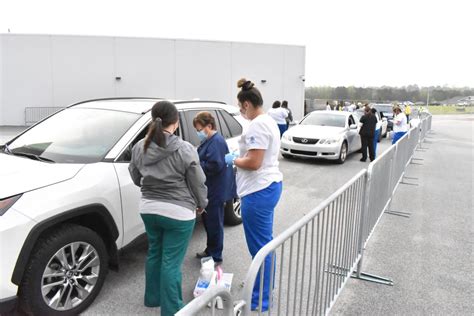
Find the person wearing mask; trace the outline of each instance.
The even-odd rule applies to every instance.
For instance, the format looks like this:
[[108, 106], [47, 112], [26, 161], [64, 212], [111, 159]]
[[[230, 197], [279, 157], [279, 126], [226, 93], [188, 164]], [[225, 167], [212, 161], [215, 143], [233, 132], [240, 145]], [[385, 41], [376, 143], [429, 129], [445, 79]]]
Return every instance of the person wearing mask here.
[[286, 118], [286, 129], [288, 129], [291, 122], [293, 122], [293, 118], [291, 109], [289, 108], [288, 107], [288, 103], [285, 99], [280, 106], [288, 112], [288, 116]]
[[[263, 100], [260, 92], [250, 80], [240, 79], [237, 86], [241, 89], [237, 96], [241, 114], [251, 122], [239, 141], [240, 155], [233, 153], [226, 155], [226, 162], [237, 166], [237, 188], [238, 194], [241, 199], [241, 212], [246, 240], [250, 254], [254, 257], [261, 248], [273, 239], [273, 230], [274, 210], [281, 196], [283, 176], [278, 167], [278, 160], [280, 144], [279, 130], [273, 119], [263, 111]], [[267, 256], [265, 263], [262, 294], [262, 310], [266, 311], [271, 303], [269, 299], [270, 291], [271, 261], [271, 256]], [[254, 284], [251, 307], [254, 311], [258, 307], [260, 287], [260, 272]]]
[[223, 136], [217, 132], [215, 119], [211, 113], [203, 111], [197, 114], [193, 120], [193, 124], [201, 143], [198, 148], [198, 152], [201, 166], [206, 176], [206, 185], [208, 189], [208, 204], [205, 212], [202, 213], [203, 222], [207, 235], [207, 246], [205, 250], [196, 254], [196, 258], [201, 258], [211, 256], [216, 264], [222, 263], [223, 259], [222, 255], [224, 238], [224, 208], [225, 202], [234, 198], [235, 184], [234, 173], [233, 168], [226, 165], [225, 160], [225, 156], [229, 151], [228, 146]]
[[146, 137], [135, 144], [132, 150], [132, 157], [129, 167], [129, 171], [134, 184], [141, 188], [141, 197], [139, 209], [146, 231], [148, 239], [148, 253], [146, 263], [146, 281], [144, 303], [147, 307], [161, 307], [161, 315], [173, 315], [183, 307], [181, 280], [181, 267], [195, 223], [196, 211], [201, 213], [207, 204], [207, 189], [205, 185], [205, 175], [200, 165], [198, 153], [192, 145], [174, 134], [178, 126], [178, 111], [173, 103], [166, 101], [158, 101], [151, 109], [152, 122], [148, 130]]
[[280, 138], [286, 130], [287, 128], [286, 118], [288, 117], [288, 113], [289, 112], [282, 108], [281, 109], [281, 105], [280, 101], [275, 101], [272, 106], [272, 108], [267, 111], [267, 113], [270, 117], [274, 119], [274, 120], [277, 124], [280, 132]]
[[407, 119], [405, 115], [402, 111], [400, 107], [398, 105], [394, 107], [393, 129], [394, 135], [392, 140], [392, 144], [394, 144], [408, 132], [408, 128]]
[[326, 111], [331, 111], [332, 109], [328, 101], [326, 103]]
[[[382, 121], [377, 121], [375, 132], [373, 140], [374, 159], [376, 158], [377, 154], [377, 152], [378, 140], [382, 131]], [[377, 111], [375, 108], [371, 108], [371, 113], [372, 111], [373, 116], [377, 118], [376, 115]]]
[[369, 149], [369, 157], [371, 162], [375, 159], [374, 142], [375, 131], [377, 122], [376, 116], [372, 114], [370, 107], [366, 104], [364, 108], [364, 115], [361, 117], [360, 122], [362, 125], [359, 133], [361, 138], [362, 148], [361, 147], [362, 157], [359, 161], [365, 162], [367, 159], [367, 149]]

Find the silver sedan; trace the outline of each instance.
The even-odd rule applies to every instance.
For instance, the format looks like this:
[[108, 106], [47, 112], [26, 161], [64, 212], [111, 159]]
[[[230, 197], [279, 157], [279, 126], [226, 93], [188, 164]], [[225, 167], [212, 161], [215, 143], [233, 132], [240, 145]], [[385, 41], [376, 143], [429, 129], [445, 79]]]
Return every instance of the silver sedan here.
[[316, 111], [308, 114], [295, 126], [284, 133], [282, 137], [280, 150], [284, 158], [289, 158], [295, 156], [311, 158], [319, 158], [331, 160], [335, 160], [339, 163], [344, 163], [348, 154], [360, 150], [361, 146], [361, 142], [359, 134], [359, 124], [358, 119], [349, 112], [327, 111]]

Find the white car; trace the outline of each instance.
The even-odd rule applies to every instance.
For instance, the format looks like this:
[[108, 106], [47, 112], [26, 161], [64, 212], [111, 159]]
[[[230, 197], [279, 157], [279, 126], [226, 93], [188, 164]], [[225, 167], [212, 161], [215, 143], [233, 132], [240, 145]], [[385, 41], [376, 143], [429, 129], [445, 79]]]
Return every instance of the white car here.
[[[150, 109], [158, 99], [123, 98], [94, 100], [83, 102], [67, 107], [25, 131], [4, 145], [0, 154], [0, 314], [18, 306], [28, 314], [43, 315], [76, 315], [88, 307], [99, 293], [109, 267], [118, 267], [118, 251], [145, 233], [144, 226], [138, 212], [140, 189], [132, 183], [128, 169], [132, 146], [144, 136], [151, 120]], [[231, 151], [238, 148], [237, 141], [242, 132], [240, 113], [237, 107], [210, 101], [175, 101], [179, 111], [179, 135], [197, 146], [199, 141], [191, 121], [198, 111], [209, 110], [217, 119], [217, 128], [227, 140]], [[241, 223], [239, 202], [229, 201], [226, 207], [226, 223], [233, 225]]]
[[335, 111], [315, 111], [308, 114], [294, 127], [285, 132], [282, 137], [280, 150], [283, 157], [289, 158], [294, 156], [312, 158], [321, 158], [331, 160], [335, 160], [339, 163], [344, 163], [349, 153], [355, 152], [361, 149], [361, 142], [359, 134], [359, 127], [358, 120], [351, 112]]

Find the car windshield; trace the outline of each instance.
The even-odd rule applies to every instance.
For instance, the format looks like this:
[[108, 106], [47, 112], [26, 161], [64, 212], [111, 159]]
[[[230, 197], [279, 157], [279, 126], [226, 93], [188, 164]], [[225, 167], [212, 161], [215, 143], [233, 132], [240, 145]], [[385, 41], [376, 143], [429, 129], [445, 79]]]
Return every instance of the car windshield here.
[[56, 114], [27, 131], [9, 144], [9, 149], [13, 154], [36, 157], [40, 160], [48, 160], [60, 163], [91, 163], [101, 161], [112, 147], [140, 116], [139, 114], [127, 112], [85, 108], [69, 108]]
[[324, 126], [341, 127], [345, 127], [345, 125], [346, 117], [342, 115], [331, 114], [326, 112], [322, 113], [318, 113], [314, 112], [310, 114], [306, 117], [306, 118], [302, 120], [300, 124], [303, 125], [313, 125]]

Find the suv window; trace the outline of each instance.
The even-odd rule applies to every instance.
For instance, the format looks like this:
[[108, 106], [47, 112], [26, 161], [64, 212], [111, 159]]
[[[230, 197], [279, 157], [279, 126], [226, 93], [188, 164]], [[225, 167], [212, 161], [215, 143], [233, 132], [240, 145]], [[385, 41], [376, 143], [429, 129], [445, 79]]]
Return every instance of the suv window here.
[[[129, 162], [131, 161], [131, 157], [132, 151], [133, 146], [146, 136], [147, 132], [148, 132], [149, 124], [147, 124], [147, 126], [143, 129], [140, 132], [134, 139], [127, 147], [117, 160], [117, 162]], [[175, 132], [174, 134], [178, 136], [180, 135], [179, 127]]]
[[219, 120], [217, 116], [217, 112], [215, 110], [203, 109], [197, 110], [187, 110], [183, 111], [186, 125], [184, 129], [187, 133], [183, 133], [183, 139], [189, 142], [195, 146], [199, 146], [201, 142], [197, 135], [195, 128], [194, 130], [193, 121], [194, 117], [200, 112], [205, 111], [209, 112], [216, 120], [216, 128], [219, 133], [223, 134]]
[[223, 110], [219, 110], [219, 115], [220, 113], [219, 119], [223, 121], [227, 127], [229, 133], [227, 137], [225, 134], [225, 130], [223, 134], [226, 139], [232, 137], [236, 137], [242, 134], [242, 127], [237, 120], [230, 115], [227, 111]]

